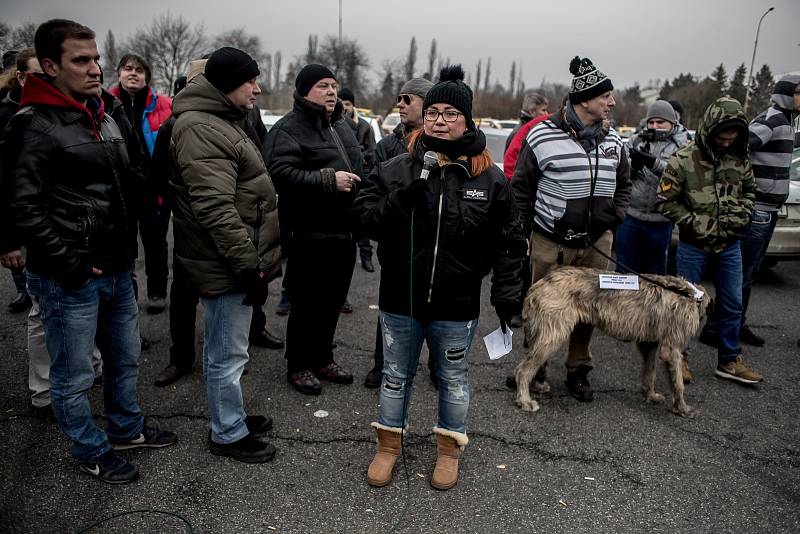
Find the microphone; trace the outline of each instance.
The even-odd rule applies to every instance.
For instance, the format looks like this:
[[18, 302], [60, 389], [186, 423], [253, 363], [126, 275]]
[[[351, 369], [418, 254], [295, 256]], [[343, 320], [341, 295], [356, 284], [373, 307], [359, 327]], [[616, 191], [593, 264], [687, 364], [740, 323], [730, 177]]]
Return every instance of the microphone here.
[[427, 180], [430, 172], [432, 169], [438, 166], [438, 159], [436, 153], [432, 151], [428, 151], [424, 153], [423, 162], [423, 169], [420, 176], [420, 179]]

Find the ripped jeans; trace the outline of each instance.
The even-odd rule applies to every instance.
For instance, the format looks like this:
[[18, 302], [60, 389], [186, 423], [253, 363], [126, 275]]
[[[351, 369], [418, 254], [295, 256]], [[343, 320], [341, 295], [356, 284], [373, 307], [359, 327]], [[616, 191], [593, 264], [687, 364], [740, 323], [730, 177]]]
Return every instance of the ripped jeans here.
[[408, 426], [408, 414], [411, 404], [410, 395], [423, 341], [427, 342], [431, 358], [434, 358], [436, 374], [438, 381], [438, 427], [455, 432], [466, 433], [470, 391], [468, 372], [468, 355], [477, 324], [477, 319], [469, 321], [438, 321], [422, 322], [410, 317], [380, 312], [380, 319], [383, 332], [383, 344], [384, 354], [383, 377], [379, 396], [380, 408], [378, 422], [383, 425], [398, 428]]

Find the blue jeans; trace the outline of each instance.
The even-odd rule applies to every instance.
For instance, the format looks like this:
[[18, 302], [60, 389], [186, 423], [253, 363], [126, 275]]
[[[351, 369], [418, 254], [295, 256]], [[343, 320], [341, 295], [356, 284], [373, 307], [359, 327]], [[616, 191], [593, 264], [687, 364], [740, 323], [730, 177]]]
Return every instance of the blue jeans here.
[[[140, 338], [137, 307], [130, 272], [93, 278], [81, 289], [67, 289], [52, 279], [28, 272], [28, 287], [31, 295], [38, 299], [50, 361], [50, 394], [53, 411], [62, 429], [72, 442], [72, 455], [78, 461], [90, 463], [111, 449], [107, 436], [120, 440], [133, 439], [139, 435], [144, 423], [137, 397], [137, 385], [140, 350]], [[103, 399], [108, 424], [105, 432], [95, 425], [87, 393], [92, 386], [95, 375], [92, 359], [95, 342], [99, 348], [103, 362]]]
[[713, 253], [683, 242], [679, 243], [676, 257], [678, 274], [693, 283], [700, 283], [711, 266], [714, 275], [713, 282], [716, 291], [715, 308], [708, 321], [717, 327], [720, 343], [718, 351], [718, 360], [720, 364], [726, 364], [733, 361], [740, 355], [739, 328], [742, 312], [742, 259], [740, 245], [738, 241], [718, 253]]
[[245, 365], [249, 359], [248, 349], [249, 343], [248, 338], [253, 306], [242, 305], [245, 293], [230, 293], [220, 296], [201, 299], [205, 312], [203, 359], [203, 374], [206, 385], [208, 406], [211, 423], [211, 440], [217, 443], [225, 444], [240, 440], [249, 434], [244, 419], [246, 415], [244, 408], [240, 381]]
[[760, 210], [754, 210], [751, 223], [740, 238], [742, 258], [743, 276], [742, 288], [743, 296], [743, 309], [741, 321], [741, 328], [746, 325], [746, 316], [754, 277], [765, 255], [777, 222], [777, 212], [771, 212]]
[[[616, 259], [623, 265], [629, 269], [643, 274], [666, 274], [667, 253], [672, 233], [673, 226], [671, 222], [649, 222], [626, 216], [623, 222], [616, 231], [615, 240]], [[623, 273], [630, 272], [617, 264], [617, 271]]]
[[383, 331], [383, 346], [384, 354], [383, 379], [379, 395], [380, 409], [378, 423], [397, 428], [405, 428], [409, 422], [408, 411], [411, 404], [411, 391], [423, 341], [427, 341], [430, 357], [434, 359], [436, 375], [438, 380], [438, 427], [460, 433], [466, 433], [470, 391], [468, 372], [468, 354], [475, 332], [477, 319], [469, 321], [438, 321], [422, 322], [410, 317], [380, 312], [380, 320]]

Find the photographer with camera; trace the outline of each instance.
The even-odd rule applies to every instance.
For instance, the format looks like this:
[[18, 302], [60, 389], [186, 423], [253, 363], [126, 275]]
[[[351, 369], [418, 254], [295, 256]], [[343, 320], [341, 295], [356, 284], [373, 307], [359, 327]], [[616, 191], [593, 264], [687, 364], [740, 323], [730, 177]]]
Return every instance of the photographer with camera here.
[[672, 223], [656, 210], [655, 203], [661, 175], [673, 155], [689, 142], [685, 128], [680, 128], [677, 115], [673, 107], [666, 100], [658, 100], [649, 107], [645, 119], [646, 128], [633, 135], [628, 144], [631, 167], [631, 199], [625, 219], [616, 232], [616, 242], [615, 246], [619, 272], [635, 271], [639, 273], [666, 274], [667, 254], [673, 227]]

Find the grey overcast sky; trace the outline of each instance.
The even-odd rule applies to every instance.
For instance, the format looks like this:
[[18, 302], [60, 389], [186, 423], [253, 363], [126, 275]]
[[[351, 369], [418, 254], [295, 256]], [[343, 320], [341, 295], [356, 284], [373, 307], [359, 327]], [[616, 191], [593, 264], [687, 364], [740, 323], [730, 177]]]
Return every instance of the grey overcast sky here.
[[[800, 0], [672, 0], [661, 2], [646, 0], [538, 0], [343, 0], [343, 34], [360, 42], [371, 57], [370, 79], [374, 80], [384, 60], [405, 57], [412, 36], [416, 36], [418, 46], [417, 73], [425, 71], [431, 38], [436, 38], [441, 55], [464, 65], [465, 70], [474, 74], [478, 59], [492, 57], [492, 77], [507, 86], [511, 61], [521, 62], [526, 86], [537, 86], [542, 80], [569, 83], [568, 63], [574, 55], [587, 56], [622, 89], [638, 81], [644, 87], [650, 80], [671, 78], [683, 71], [706, 76], [722, 61], [730, 74], [742, 62], [749, 67], [758, 19], [768, 7], [776, 7], [762, 22], [755, 68], [767, 62], [776, 74], [800, 70]], [[239, 26], [259, 36], [266, 52], [282, 51], [285, 66], [288, 59], [304, 53], [308, 34], [337, 34], [339, 0], [226, 1], [222, 0], [3, 0], [2, 20], [11, 25], [60, 17], [74, 19], [95, 29], [99, 42], [110, 28], [119, 41], [150, 22], [155, 15], [168, 11], [204, 27], [210, 35]]]

